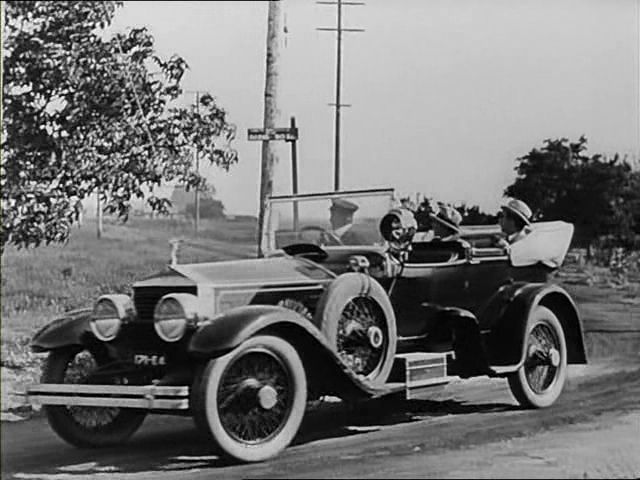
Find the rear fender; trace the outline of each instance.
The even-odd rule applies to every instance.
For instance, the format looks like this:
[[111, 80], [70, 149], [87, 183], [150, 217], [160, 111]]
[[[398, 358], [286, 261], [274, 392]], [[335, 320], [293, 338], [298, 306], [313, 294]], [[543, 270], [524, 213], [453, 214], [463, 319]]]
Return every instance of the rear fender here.
[[296, 312], [279, 306], [263, 305], [249, 305], [230, 310], [221, 316], [210, 320], [201, 325], [191, 338], [187, 348], [191, 355], [202, 358], [214, 358], [224, 355], [252, 336], [259, 334], [272, 334], [284, 338], [291, 343], [301, 356], [312, 385], [325, 393], [331, 393], [344, 397], [369, 397], [389, 393], [383, 388], [374, 388], [356, 376], [342, 361], [329, 344], [320, 330], [306, 318]]
[[[495, 301], [499, 303], [486, 309], [482, 318], [481, 326], [490, 364], [496, 366], [519, 368], [525, 357], [525, 336], [528, 318], [533, 310], [538, 306], [544, 306], [552, 310], [559, 320], [563, 328], [567, 346], [567, 361], [571, 364], [585, 364], [587, 361], [581, 321], [575, 304], [567, 292], [556, 284], [514, 284], [507, 287]], [[493, 314], [500, 313], [492, 318], [486, 318], [489, 311]]]
[[88, 308], [67, 312], [64, 316], [53, 321], [44, 326], [35, 334], [31, 344], [32, 351], [37, 352], [43, 352], [63, 347], [75, 345], [82, 345], [86, 343], [88, 339], [93, 338], [89, 323], [92, 310]]

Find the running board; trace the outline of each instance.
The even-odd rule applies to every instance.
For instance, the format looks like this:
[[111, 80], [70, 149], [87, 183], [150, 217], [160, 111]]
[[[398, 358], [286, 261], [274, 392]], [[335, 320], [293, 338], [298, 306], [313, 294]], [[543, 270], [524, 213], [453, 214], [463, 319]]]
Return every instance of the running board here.
[[401, 382], [404, 384], [405, 396], [408, 400], [422, 397], [422, 394], [432, 389], [433, 387], [445, 385], [457, 377], [447, 375], [447, 357], [452, 355], [450, 352], [439, 353], [413, 352], [414, 353], [399, 354], [395, 356], [391, 377], [396, 382]]
[[26, 392], [27, 402], [32, 404], [44, 405], [85, 406], [131, 408], [154, 410], [189, 410], [189, 386], [165, 386], [147, 385], [143, 386], [111, 385], [61, 384], [36, 384], [29, 387]]

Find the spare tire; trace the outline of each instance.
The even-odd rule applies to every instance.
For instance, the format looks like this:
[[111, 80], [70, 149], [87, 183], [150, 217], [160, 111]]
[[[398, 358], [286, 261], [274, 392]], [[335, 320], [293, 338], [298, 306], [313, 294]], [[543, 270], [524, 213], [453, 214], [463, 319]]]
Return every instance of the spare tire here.
[[374, 387], [382, 386], [386, 382], [392, 367], [396, 349], [397, 338], [395, 314], [387, 294], [382, 286], [374, 279], [363, 273], [350, 272], [339, 276], [328, 287], [321, 298], [316, 309], [314, 320], [319, 327], [334, 350], [344, 363], [365, 382]]

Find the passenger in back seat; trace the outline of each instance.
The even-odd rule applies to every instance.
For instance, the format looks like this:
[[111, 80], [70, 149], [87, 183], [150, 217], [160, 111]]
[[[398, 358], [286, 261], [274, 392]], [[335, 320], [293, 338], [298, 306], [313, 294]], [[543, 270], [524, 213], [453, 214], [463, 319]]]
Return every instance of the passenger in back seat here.
[[440, 241], [449, 241], [458, 240], [460, 237], [460, 230], [459, 226], [462, 220], [461, 214], [454, 208], [450, 205], [438, 202], [438, 213], [430, 215], [432, 220], [436, 220], [432, 222], [433, 226], [434, 234], [433, 240]]
[[499, 217], [499, 221], [502, 231], [503, 236], [496, 239], [496, 243], [500, 246], [507, 248], [511, 245], [527, 236], [531, 231], [531, 223], [532, 211], [526, 203], [520, 200], [515, 199], [511, 199], [502, 205]]

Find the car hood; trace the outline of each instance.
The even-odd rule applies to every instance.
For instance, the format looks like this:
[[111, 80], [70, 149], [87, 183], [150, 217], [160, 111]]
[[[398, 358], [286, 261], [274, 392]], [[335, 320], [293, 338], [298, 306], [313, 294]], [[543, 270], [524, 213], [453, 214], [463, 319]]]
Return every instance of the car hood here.
[[160, 275], [154, 276], [136, 283], [134, 287], [166, 285], [169, 278], [173, 277], [173, 282], [183, 284], [195, 284], [199, 286], [224, 287], [245, 286], [280, 285], [304, 285], [324, 283], [336, 277], [332, 272], [317, 264], [307, 259], [285, 256], [267, 258], [235, 260], [206, 263], [170, 265], [167, 270]]

